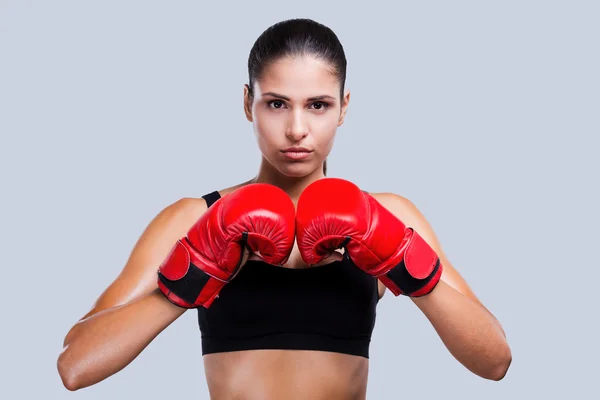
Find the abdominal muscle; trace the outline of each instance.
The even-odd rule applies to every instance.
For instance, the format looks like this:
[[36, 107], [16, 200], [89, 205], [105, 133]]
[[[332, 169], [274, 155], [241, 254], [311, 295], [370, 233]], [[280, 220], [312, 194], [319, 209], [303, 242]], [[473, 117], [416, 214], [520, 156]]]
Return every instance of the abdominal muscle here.
[[206, 378], [212, 400], [236, 399], [243, 400], [278, 400], [282, 399], [297, 400], [309, 399], [314, 400], [326, 399], [331, 400], [364, 400], [366, 396], [368, 369], [368, 358], [329, 352], [297, 350], [250, 350], [225, 353], [208, 354], [204, 356]]

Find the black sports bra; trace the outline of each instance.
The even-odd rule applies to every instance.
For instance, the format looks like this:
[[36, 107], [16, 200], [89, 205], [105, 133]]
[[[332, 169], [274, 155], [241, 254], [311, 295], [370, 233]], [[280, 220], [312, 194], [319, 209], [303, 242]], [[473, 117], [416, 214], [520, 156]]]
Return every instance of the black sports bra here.
[[[307, 269], [293, 269], [274, 266], [261, 261], [248, 261], [233, 280], [224, 287], [209, 309], [198, 307], [198, 321], [202, 336], [202, 354], [259, 349], [317, 350], [335, 352], [360, 356], [368, 358], [370, 341], [376, 318], [376, 306], [379, 301], [377, 279], [365, 273], [354, 265], [348, 257], [324, 266]], [[221, 197], [216, 191], [203, 196], [209, 207]]]

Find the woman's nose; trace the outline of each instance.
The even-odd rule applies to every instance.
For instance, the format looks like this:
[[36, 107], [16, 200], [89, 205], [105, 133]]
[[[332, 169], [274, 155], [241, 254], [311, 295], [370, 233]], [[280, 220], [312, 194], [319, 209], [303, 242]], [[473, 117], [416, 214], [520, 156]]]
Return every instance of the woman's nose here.
[[296, 142], [300, 141], [300, 140], [308, 135], [308, 125], [306, 119], [303, 115], [301, 109], [292, 113], [288, 128], [286, 134], [287, 137]]

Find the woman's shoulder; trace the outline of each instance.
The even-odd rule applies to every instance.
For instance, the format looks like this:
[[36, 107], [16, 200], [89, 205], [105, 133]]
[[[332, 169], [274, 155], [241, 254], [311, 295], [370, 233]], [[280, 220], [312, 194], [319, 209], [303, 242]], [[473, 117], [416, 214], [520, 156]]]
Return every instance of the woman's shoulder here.
[[387, 192], [380, 193], [370, 193], [380, 204], [397, 217], [404, 221], [408, 220], [421, 219], [422, 215], [414, 203], [406, 197], [395, 193]]
[[424, 215], [411, 200], [403, 196], [393, 193], [371, 193], [372, 196], [385, 208], [398, 218], [408, 227], [410, 227], [420, 234], [420, 235], [440, 256], [444, 260], [446, 264], [451, 265], [445, 256], [438, 238], [431, 225]]
[[394, 193], [387, 192], [383, 193], [370, 193], [379, 203], [399, 219], [407, 226], [411, 227], [421, 234], [425, 239], [433, 243], [433, 245], [437, 245], [437, 238], [429, 221], [413, 201], [404, 196]]

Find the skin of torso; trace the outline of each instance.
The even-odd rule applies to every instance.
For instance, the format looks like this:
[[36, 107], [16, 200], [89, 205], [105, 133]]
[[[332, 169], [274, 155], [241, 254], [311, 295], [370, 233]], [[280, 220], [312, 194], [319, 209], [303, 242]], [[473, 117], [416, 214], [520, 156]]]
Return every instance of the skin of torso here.
[[[318, 400], [322, 399], [335, 400], [365, 399], [368, 379], [368, 359], [358, 356], [322, 351], [288, 350], [248, 350], [242, 351], [208, 354], [204, 356], [205, 375], [212, 400], [230, 399], [251, 400], [278, 400], [283, 399], [296, 400]], [[288, 268], [306, 268], [295, 243], [288, 261], [283, 267]], [[218, 191], [223, 196], [240, 186]], [[379, 282], [379, 298], [383, 296], [385, 289]], [[190, 227], [196, 220], [196, 216], [187, 221]], [[203, 199], [196, 200], [204, 203]]]

